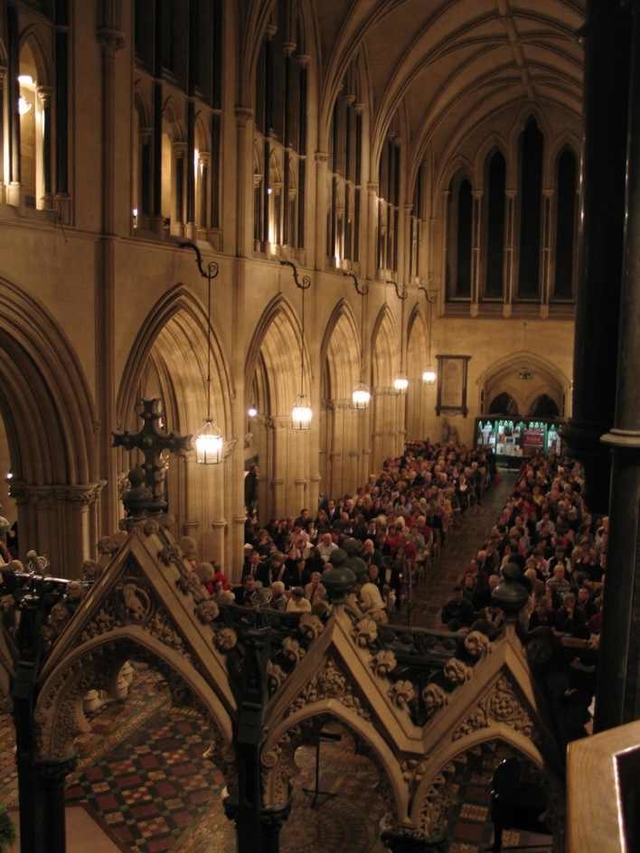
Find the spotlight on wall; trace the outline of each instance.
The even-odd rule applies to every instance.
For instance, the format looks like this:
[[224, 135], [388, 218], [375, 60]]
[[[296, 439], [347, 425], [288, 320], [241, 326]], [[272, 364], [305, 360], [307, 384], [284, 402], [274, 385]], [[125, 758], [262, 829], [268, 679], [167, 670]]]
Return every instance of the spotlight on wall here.
[[18, 109], [19, 111], [19, 115], [22, 116], [26, 115], [32, 108], [32, 104], [23, 97], [21, 96], [19, 99]]
[[19, 75], [17, 79], [20, 86], [30, 87], [34, 87], [34, 80], [32, 76], [24, 74], [25, 75]]

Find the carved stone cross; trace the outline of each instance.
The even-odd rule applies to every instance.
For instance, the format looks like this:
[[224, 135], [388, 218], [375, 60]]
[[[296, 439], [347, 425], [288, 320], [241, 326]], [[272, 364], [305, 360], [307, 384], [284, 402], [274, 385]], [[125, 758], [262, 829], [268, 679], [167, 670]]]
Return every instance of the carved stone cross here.
[[140, 466], [144, 475], [144, 483], [140, 482], [141, 477], [130, 477], [132, 488], [129, 493], [132, 497], [128, 507], [126, 496], [124, 499], [125, 507], [130, 514], [144, 515], [148, 513], [158, 513], [166, 510], [165, 483], [166, 462], [164, 457], [168, 453], [183, 454], [192, 448], [192, 435], [182, 436], [174, 432], [168, 433], [161, 428], [162, 404], [160, 398], [143, 399], [140, 415], [144, 422], [142, 429], [137, 433], [126, 432], [113, 432], [113, 447], [122, 447], [128, 450], [140, 450], [144, 457], [144, 463]]

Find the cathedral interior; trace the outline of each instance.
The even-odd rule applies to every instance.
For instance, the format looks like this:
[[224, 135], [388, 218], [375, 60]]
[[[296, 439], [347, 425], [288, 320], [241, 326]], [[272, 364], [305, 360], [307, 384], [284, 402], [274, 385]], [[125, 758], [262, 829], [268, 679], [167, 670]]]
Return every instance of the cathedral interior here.
[[640, 5], [637, 0], [0, 0], [0, 851], [28, 853], [320, 853], [472, 853], [516, 849], [604, 853], [640, 850]]

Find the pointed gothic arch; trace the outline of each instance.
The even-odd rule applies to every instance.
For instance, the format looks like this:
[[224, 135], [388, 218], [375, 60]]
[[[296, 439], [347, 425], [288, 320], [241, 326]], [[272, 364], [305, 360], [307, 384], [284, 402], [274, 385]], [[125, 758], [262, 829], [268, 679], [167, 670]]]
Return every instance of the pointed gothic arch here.
[[[148, 314], [132, 346], [121, 378], [116, 404], [117, 423], [123, 428], [138, 429], [137, 410], [140, 399], [146, 396], [160, 396], [169, 428], [185, 434], [194, 434], [199, 430], [207, 414], [207, 317], [205, 308], [189, 289], [182, 285], [176, 285], [161, 297]], [[230, 511], [225, 505], [224, 479], [227, 462], [205, 471], [190, 458], [175, 457], [171, 461], [167, 480], [170, 511], [175, 518], [177, 535], [195, 535], [200, 542], [202, 556], [224, 561], [230, 546], [226, 532], [226, 524], [217, 525], [229, 516]], [[225, 437], [232, 437], [233, 425], [231, 406], [234, 394], [227, 362], [212, 322], [211, 341], [212, 382], [211, 387], [211, 413]], [[126, 471], [130, 466], [129, 456], [119, 450], [119, 470]]]
[[296, 313], [287, 299], [280, 294], [267, 305], [257, 324], [247, 352], [245, 363], [245, 388], [263, 391], [265, 398], [255, 402], [262, 416], [253, 420], [252, 444], [245, 450], [250, 457], [258, 456], [261, 474], [258, 486], [258, 513], [261, 521], [296, 513], [306, 504], [310, 480], [309, 430], [292, 430], [291, 425], [291, 410], [302, 387], [305, 395], [309, 396], [312, 385], [311, 365], [306, 340], [302, 340], [302, 329]]
[[477, 380], [480, 402], [479, 411], [486, 412], [493, 399], [502, 393], [508, 394], [515, 400], [519, 413], [526, 414], [535, 400], [540, 394], [546, 393], [556, 403], [560, 416], [566, 416], [565, 401], [570, 400], [570, 381], [554, 364], [542, 357], [529, 351], [522, 351], [498, 360], [484, 371]]
[[320, 467], [324, 493], [334, 496], [354, 491], [358, 484], [358, 462], [361, 446], [358, 412], [351, 407], [351, 396], [354, 386], [361, 381], [362, 345], [357, 324], [351, 308], [345, 299], [341, 299], [334, 308], [326, 328], [321, 349]]
[[[78, 573], [82, 560], [88, 556], [88, 543], [96, 533], [95, 503], [101, 487], [96, 481], [95, 435], [94, 430], [95, 412], [94, 403], [77, 355], [65, 334], [43, 305], [14, 284], [0, 278], [0, 407], [7, 434], [13, 476], [11, 493], [18, 505], [18, 517], [24, 550], [34, 548], [50, 557], [56, 573]], [[91, 512], [78, 512], [83, 507]]]
[[417, 303], [413, 308], [409, 320], [407, 338], [407, 373], [409, 380], [406, 399], [406, 431], [408, 440], [420, 440], [426, 438], [426, 398], [422, 375], [427, 366], [428, 340], [428, 330], [422, 313]]

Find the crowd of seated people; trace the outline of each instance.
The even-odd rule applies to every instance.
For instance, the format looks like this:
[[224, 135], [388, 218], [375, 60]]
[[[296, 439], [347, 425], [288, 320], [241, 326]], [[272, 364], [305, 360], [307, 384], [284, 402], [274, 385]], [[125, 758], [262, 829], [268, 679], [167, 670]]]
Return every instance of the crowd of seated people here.
[[326, 593], [322, 583], [322, 575], [347, 540], [357, 540], [359, 555], [366, 564], [367, 575], [359, 593], [360, 608], [380, 621], [386, 621], [402, 604], [408, 585], [422, 581], [452, 527], [470, 505], [480, 500], [491, 479], [492, 463], [484, 451], [470, 451], [462, 447], [421, 442], [408, 444], [403, 455], [385, 460], [382, 471], [354, 494], [337, 499], [324, 498], [315, 516], [305, 507], [296, 518], [275, 519], [261, 527], [253, 518], [247, 521], [245, 552], [241, 584], [232, 589], [214, 565], [209, 569], [205, 583], [222, 603], [232, 600], [244, 606], [272, 608], [286, 612], [322, 611], [327, 608]]
[[454, 591], [453, 597], [442, 609], [442, 622], [454, 630], [469, 627], [479, 613], [485, 613], [491, 606], [491, 592], [500, 581], [501, 570], [510, 562], [520, 567], [531, 593], [528, 630], [541, 626], [549, 627], [559, 635], [585, 640], [600, 633], [602, 606], [605, 578], [608, 529], [608, 518], [594, 520], [583, 499], [584, 479], [580, 463], [552, 456], [536, 456], [524, 465], [513, 492], [486, 540], [466, 569]]
[[582, 728], [589, 717], [586, 713], [595, 689], [595, 669], [601, 626], [607, 555], [608, 519], [592, 516], [584, 500], [584, 475], [581, 463], [552, 455], [534, 457], [523, 465], [514, 490], [481, 548], [464, 572], [449, 601], [442, 607], [442, 623], [454, 631], [465, 631], [479, 619], [497, 632], [504, 615], [492, 602], [492, 591], [500, 583], [502, 571], [508, 563], [517, 565], [530, 595], [520, 621], [533, 670], [541, 665], [544, 679], [551, 679], [551, 699], [557, 706], [558, 725], [566, 742], [584, 733]]

